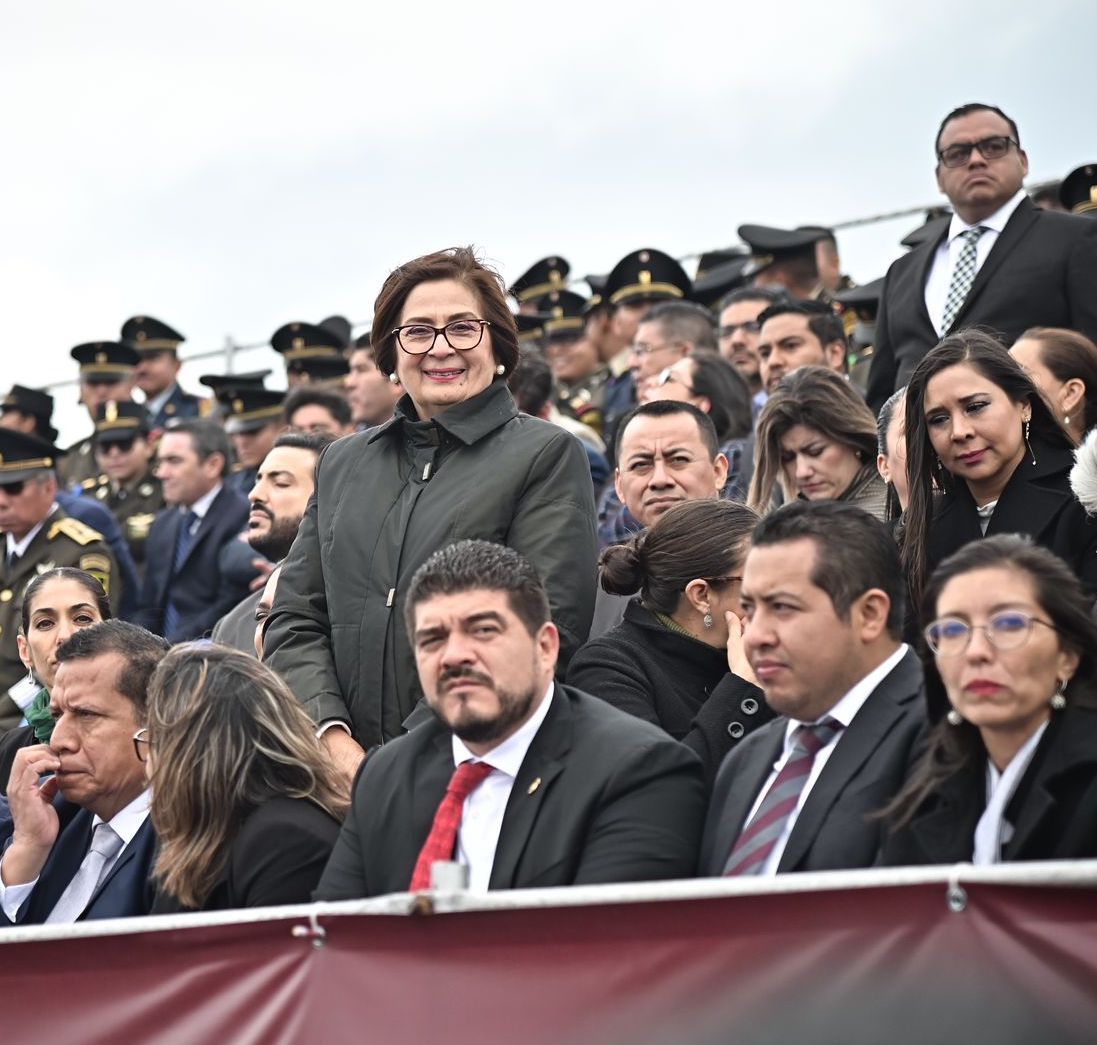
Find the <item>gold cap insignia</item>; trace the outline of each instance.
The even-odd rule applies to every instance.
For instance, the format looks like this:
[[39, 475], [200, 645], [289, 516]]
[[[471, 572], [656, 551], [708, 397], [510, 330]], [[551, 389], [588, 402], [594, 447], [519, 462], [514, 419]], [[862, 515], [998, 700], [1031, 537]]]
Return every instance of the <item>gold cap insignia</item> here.
[[238, 414], [243, 413], [245, 409], [244, 402], [238, 398], [233, 400], [232, 407], [233, 411]]
[[646, 270], [641, 270], [638, 275], [638, 280], [640, 284], [645, 285], [652, 283], [652, 277], [650, 271]]
[[118, 414], [118, 410], [116, 402], [112, 401], [108, 401], [105, 406], [105, 420], [109, 422], [113, 422], [117, 420]]
[[136, 340], [140, 341], [144, 341], [148, 335], [142, 330], [138, 330], [136, 334]]
[[100, 352], [96, 353], [95, 361], [100, 364], [104, 364], [108, 361], [108, 356], [106, 352]]
[[305, 347], [305, 343], [304, 338], [293, 338], [291, 344], [291, 348], [295, 350], [299, 350]]

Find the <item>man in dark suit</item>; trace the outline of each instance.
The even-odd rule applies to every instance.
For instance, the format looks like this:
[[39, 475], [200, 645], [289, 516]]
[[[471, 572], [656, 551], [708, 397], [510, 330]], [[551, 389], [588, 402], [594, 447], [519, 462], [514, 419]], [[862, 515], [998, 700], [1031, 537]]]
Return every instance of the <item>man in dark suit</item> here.
[[550, 619], [546, 591], [527, 561], [511, 549], [481, 541], [463, 541], [436, 552], [415, 574], [406, 601], [407, 622], [422, 687], [435, 717], [371, 754], [356, 783], [353, 805], [317, 891], [317, 899], [332, 900], [430, 888], [433, 862], [455, 860], [467, 868], [471, 891], [678, 878], [694, 874], [705, 801], [700, 765], [694, 754], [661, 731], [579, 691], [553, 683], [560, 638]]
[[743, 641], [750, 663], [771, 707], [784, 716], [753, 733], [728, 755], [717, 776], [702, 845], [701, 868], [705, 875], [765, 875], [784, 872], [870, 867], [882, 842], [882, 821], [871, 817], [897, 793], [908, 774], [923, 725], [922, 673], [917, 657], [901, 641], [904, 584], [896, 547], [887, 527], [860, 510], [839, 502], [795, 502], [771, 514], [756, 528], [743, 572], [742, 601], [746, 614]]
[[157, 469], [167, 506], [152, 523], [147, 541], [147, 563], [138, 616], [139, 623], [174, 643], [202, 637], [210, 631], [217, 620], [246, 595], [257, 571], [250, 565], [251, 551], [238, 539], [248, 520], [248, 498], [224, 484], [230, 447], [221, 427], [203, 419], [180, 422], [164, 433], [159, 443]]
[[114, 619], [77, 632], [57, 650], [58, 669], [50, 696], [55, 725], [49, 743], [22, 748], [15, 757], [7, 794], [15, 832], [0, 864], [0, 924], [69, 923], [85, 919], [148, 914], [153, 897], [149, 879], [156, 852], [155, 835], [148, 817], [149, 797], [144, 765], [137, 754], [133, 735], [145, 724], [148, 682], [167, 649], [167, 643], [139, 627]]
[[947, 228], [893, 263], [884, 281], [867, 398], [875, 412], [896, 389], [905, 385], [918, 361], [945, 335], [965, 327], [984, 326], [1011, 344], [1028, 326], [1049, 326], [1076, 329], [1092, 338], [1097, 336], [1097, 227], [1078, 216], [1037, 209], [1021, 187], [1029, 167], [1016, 124], [997, 107], [972, 103], [953, 110], [942, 122], [935, 145], [937, 183], [956, 212]]

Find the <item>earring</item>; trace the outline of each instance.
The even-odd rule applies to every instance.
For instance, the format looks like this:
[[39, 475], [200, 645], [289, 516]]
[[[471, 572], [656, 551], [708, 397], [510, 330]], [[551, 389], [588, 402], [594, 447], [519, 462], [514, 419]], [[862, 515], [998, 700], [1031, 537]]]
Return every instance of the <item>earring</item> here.
[[934, 465], [937, 471], [942, 470], [943, 466], [940, 457], [935, 452], [934, 457]]
[[711, 613], [705, 613], [703, 617], [703, 624], [706, 629], [711, 629], [714, 624], [713, 618]]
[[963, 722], [963, 718], [957, 710], [954, 708], [948, 712], [946, 717], [948, 722], [951, 726], [958, 726]]
[[1059, 679], [1057, 685], [1056, 690], [1050, 700], [1050, 707], [1054, 710], [1061, 710], [1066, 706], [1065, 691], [1067, 684], [1067, 680]]
[[393, 372], [389, 374], [388, 379], [391, 384], [395, 385], [399, 383], [399, 379], [396, 373]]
[[1065, 415], [1063, 419], [1063, 424], [1065, 425], [1069, 425], [1070, 421], [1070, 419], [1069, 415]]
[[1035, 454], [1032, 450], [1031, 445], [1029, 440], [1031, 421], [1029, 418], [1024, 421], [1024, 441], [1032, 460], [1033, 466], [1037, 463]]
[[504, 364], [500, 363], [495, 368], [495, 373], [500, 376], [504, 375], [506, 372], [506, 368]]

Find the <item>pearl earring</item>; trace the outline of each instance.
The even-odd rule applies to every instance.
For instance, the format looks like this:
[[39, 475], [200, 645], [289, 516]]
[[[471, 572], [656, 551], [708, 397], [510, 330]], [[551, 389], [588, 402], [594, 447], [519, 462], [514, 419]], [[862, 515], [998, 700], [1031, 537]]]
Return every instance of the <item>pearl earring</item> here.
[[503, 376], [506, 372], [506, 368], [504, 364], [500, 363], [495, 368], [495, 373], [500, 376]]
[[951, 709], [947, 714], [947, 720], [949, 724], [955, 727], [960, 725], [963, 721], [963, 719], [959, 712], [955, 709]]
[[1064, 416], [1063, 421], [1064, 425], [1069, 425], [1070, 421], [1070, 419], [1069, 415], [1065, 415], [1067, 416]]
[[396, 373], [393, 372], [389, 374], [388, 379], [391, 384], [395, 385], [399, 383], [399, 379]]

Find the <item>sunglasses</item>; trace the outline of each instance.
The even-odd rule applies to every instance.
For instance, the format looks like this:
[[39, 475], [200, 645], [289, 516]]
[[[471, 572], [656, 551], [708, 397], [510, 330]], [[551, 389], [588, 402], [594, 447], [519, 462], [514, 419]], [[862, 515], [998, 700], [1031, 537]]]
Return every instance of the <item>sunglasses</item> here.
[[0, 490], [6, 495], [10, 497], [15, 497], [20, 495], [23, 491], [25, 487], [25, 481], [16, 481], [8, 483], [0, 483]]
[[97, 443], [96, 447], [99, 452], [105, 454], [113, 449], [123, 454], [129, 453], [133, 448], [136, 440], [132, 438], [113, 440], [101, 441]]

